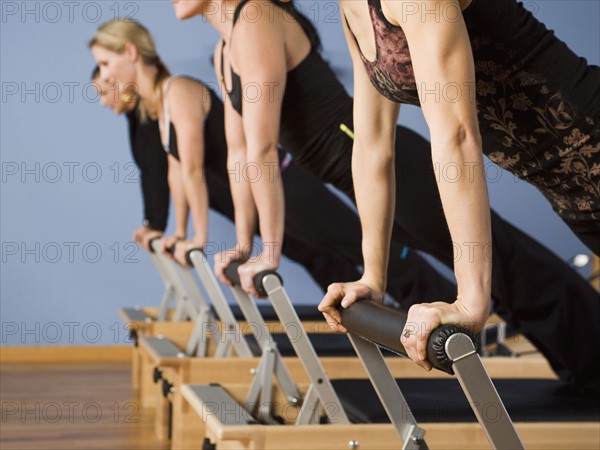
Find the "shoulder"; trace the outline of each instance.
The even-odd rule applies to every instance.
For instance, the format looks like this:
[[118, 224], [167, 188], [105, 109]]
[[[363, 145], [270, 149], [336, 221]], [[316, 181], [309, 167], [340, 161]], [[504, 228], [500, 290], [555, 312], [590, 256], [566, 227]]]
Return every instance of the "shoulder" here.
[[284, 13], [282, 9], [276, 6], [274, 2], [266, 1], [251, 0], [244, 4], [240, 11], [236, 22], [234, 26], [234, 31], [243, 32], [245, 37], [250, 36], [260, 37], [266, 32], [272, 33], [283, 30], [283, 25]]
[[194, 117], [206, 115], [210, 106], [210, 93], [208, 88], [201, 82], [185, 77], [176, 77], [170, 83], [166, 95], [169, 105], [169, 110], [172, 120], [175, 121], [190, 115]]

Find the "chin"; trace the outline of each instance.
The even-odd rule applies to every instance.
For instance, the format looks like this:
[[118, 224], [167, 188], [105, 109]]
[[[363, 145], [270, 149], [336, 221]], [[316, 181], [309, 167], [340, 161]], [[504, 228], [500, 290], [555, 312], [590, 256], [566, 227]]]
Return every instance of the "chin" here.
[[174, 8], [177, 19], [182, 20], [190, 19], [198, 14], [198, 5], [194, 5], [190, 6], [185, 0], [177, 0], [172, 3]]
[[178, 11], [176, 8], [175, 14], [177, 19], [182, 20], [190, 19], [191, 18], [195, 16], [195, 13], [191, 11]]

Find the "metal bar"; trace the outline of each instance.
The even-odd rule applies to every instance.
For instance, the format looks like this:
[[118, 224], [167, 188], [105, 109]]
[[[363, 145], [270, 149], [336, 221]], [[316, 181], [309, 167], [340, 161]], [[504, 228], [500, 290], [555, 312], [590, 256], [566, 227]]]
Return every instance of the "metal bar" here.
[[175, 269], [183, 284], [190, 300], [191, 304], [196, 311], [198, 311], [202, 308], [210, 309], [210, 305], [206, 300], [201, 292], [197, 283], [194, 279], [190, 270], [180, 266], [179, 264], [175, 263], [174, 265]]
[[428, 448], [424, 439], [425, 431], [418, 426], [417, 422], [382, 355], [381, 351], [377, 345], [368, 342], [361, 338], [349, 333], [348, 336], [360, 360], [368, 374], [374, 388], [392, 423], [396, 428], [403, 442], [403, 449], [417, 450]]
[[172, 320], [177, 321], [184, 320], [187, 315], [190, 319], [195, 320], [199, 310], [190, 304], [189, 292], [181, 277], [181, 272], [175, 263], [166, 259], [163, 255], [159, 255], [159, 258], [163, 258], [165, 270], [169, 275], [169, 279], [171, 280], [175, 290], [176, 305]]
[[272, 379], [274, 370], [276, 354], [272, 348], [267, 347], [263, 351], [263, 358], [265, 359], [265, 363], [263, 367], [263, 372], [260, 374], [258, 379], [262, 382], [260, 397], [260, 403], [258, 406], [258, 411], [259, 417], [263, 420], [271, 422], [274, 421], [271, 412], [272, 408]]
[[510, 418], [493, 384], [480, 359], [470, 338], [460, 332], [449, 338], [446, 344], [446, 353], [453, 362], [453, 368], [464, 392], [476, 416], [493, 448], [498, 449], [523, 449], [524, 447]]
[[154, 245], [154, 240], [151, 244], [153, 248], [153, 252], [149, 252], [150, 257], [164, 285], [164, 292], [159, 305], [157, 317], [157, 321], [166, 321], [168, 317], [169, 302], [175, 299], [175, 294], [173, 284], [168, 275], [164, 267], [164, 264], [157, 251], [158, 247], [158, 244]]
[[167, 321], [168, 317], [169, 304], [171, 300], [175, 298], [175, 294], [174, 289], [170, 282], [165, 285], [165, 290], [163, 296], [159, 305], [157, 316], [157, 321]]
[[272, 337], [256, 304], [240, 286], [236, 285], [232, 287], [233, 295], [237, 302], [243, 315], [247, 322], [251, 327], [252, 332], [262, 351], [269, 346], [277, 353], [277, 360], [274, 369], [277, 380], [282, 390], [285, 394], [288, 400], [293, 403], [298, 403], [302, 397], [301, 393], [297, 388], [287, 368], [284, 363], [280, 353], [276, 346]]
[[296, 421], [296, 425], [308, 425], [318, 423], [317, 419], [319, 416], [320, 407], [318, 394], [313, 384], [311, 384], [306, 392], [302, 406]]
[[[304, 367], [312, 383], [317, 391], [319, 399], [322, 405], [326, 405], [325, 411], [329, 418], [331, 423], [344, 424], [350, 423], [348, 418], [334, 389], [309, 339], [293, 306], [278, 277], [270, 273], [263, 278], [263, 285], [272, 303], [279, 320], [283, 324], [289, 339], [297, 355]], [[291, 330], [293, 324], [299, 335], [291, 336]]]
[[253, 357], [252, 352], [238, 325], [234, 315], [215, 276], [209, 265], [205, 255], [199, 250], [195, 250], [190, 253], [190, 258], [201, 282], [205, 289], [220, 319], [224, 324], [226, 332], [225, 339], [232, 338], [233, 340], [232, 344], [236, 351], [238, 357]]
[[[260, 376], [264, 371], [264, 367], [266, 363], [266, 359], [261, 356], [258, 366], [255, 371], [253, 380], [252, 382], [246, 398], [246, 407], [250, 409], [254, 405], [258, 403], [259, 399], [260, 392], [262, 385], [262, 380]], [[252, 410], [248, 412], [253, 412]]]

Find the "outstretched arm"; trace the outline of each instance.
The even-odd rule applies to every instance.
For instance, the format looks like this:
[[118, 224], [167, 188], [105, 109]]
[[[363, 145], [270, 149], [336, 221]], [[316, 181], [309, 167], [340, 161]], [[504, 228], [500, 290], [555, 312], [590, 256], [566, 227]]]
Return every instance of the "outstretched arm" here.
[[187, 223], [189, 210], [184, 191], [181, 175], [181, 168], [179, 162], [170, 153], [168, 156], [168, 179], [169, 187], [173, 201], [175, 213], [175, 230], [173, 235], [163, 239], [163, 252], [168, 257], [172, 257], [164, 249], [175, 245], [177, 241], [185, 239], [187, 232]]
[[[440, 178], [439, 187], [443, 207], [453, 242], [458, 295], [452, 312], [460, 322], [469, 324], [476, 331], [482, 328], [488, 315], [491, 291], [491, 236], [490, 211], [482, 151], [482, 145], [476, 109], [474, 62], [469, 38], [458, 0], [430, 0], [427, 5], [428, 10], [438, 6], [437, 11], [456, 10], [456, 16], [449, 14], [403, 14], [407, 0], [383, 2], [384, 13], [404, 29], [410, 48], [413, 67], [421, 104], [431, 135], [432, 157], [435, 167], [458, 166], [463, 175], [456, 180]], [[421, 324], [441, 321], [440, 311], [427, 307], [417, 306], [409, 314], [409, 320], [417, 325], [416, 337], [409, 340], [409, 354], [423, 353], [430, 330], [423, 330]]]
[[[238, 177], [239, 182], [232, 186], [232, 193], [238, 222], [238, 208], [250, 209], [250, 205], [241, 203], [249, 200], [243, 193], [250, 187], [254, 204], [258, 213], [261, 238], [263, 242], [263, 249], [260, 255], [239, 268], [241, 286], [251, 295], [258, 296], [252, 281], [254, 274], [267, 269], [275, 269], [279, 266], [282, 246], [284, 226], [284, 194], [279, 169], [278, 148], [281, 108], [287, 73], [284, 35], [282, 27], [272, 21], [267, 15], [263, 15], [262, 19], [255, 23], [242, 21], [237, 24], [233, 36], [231, 61], [236, 63], [235, 68], [241, 77], [243, 97], [243, 111], [242, 124], [245, 142], [245, 153], [233, 156], [240, 165], [235, 169], [245, 169], [242, 175], [256, 173], [257, 177]], [[238, 151], [231, 147], [230, 151]]]
[[356, 283], [332, 283], [318, 309], [323, 312], [327, 321], [334, 330], [346, 331], [340, 324], [341, 318], [337, 310], [337, 304], [347, 307], [360, 297], [381, 301], [385, 291], [390, 238], [393, 219], [395, 199], [394, 149], [396, 123], [399, 112], [399, 106], [381, 96], [374, 88], [370, 82], [363, 67], [354, 38], [350, 34], [344, 18], [342, 18], [348, 44], [354, 67], [354, 137], [352, 160], [352, 171], [357, 205], [363, 232], [362, 248], [364, 261], [364, 274]]
[[[474, 86], [474, 75], [472, 55], [466, 30], [457, 0], [430, 0], [428, 10], [433, 2], [448, 4], [453, 2], [461, 19], [451, 23], [433, 15], [403, 15], [407, 0], [382, 1], [384, 15], [403, 27], [409, 41], [417, 85], [420, 89], [422, 107], [432, 136], [432, 158], [436, 167], [451, 164], [467, 169], [474, 166], [479, 169], [453, 183], [441, 179], [439, 189], [455, 250], [455, 272], [458, 283], [458, 298], [452, 305], [440, 302], [416, 305], [410, 308], [406, 329], [404, 346], [412, 359], [427, 370], [431, 367], [426, 360], [426, 342], [431, 331], [440, 324], [454, 322], [468, 325], [476, 331], [482, 328], [489, 312], [489, 302], [491, 287], [491, 260], [490, 256], [491, 236], [488, 198], [483, 169], [483, 162], [474, 96], [464, 95], [457, 100], [441, 96], [434, 99], [424, 97], [425, 93], [457, 85], [465, 87]], [[378, 250], [367, 247], [383, 243], [374, 236], [378, 226], [369, 224], [371, 220], [383, 226], [392, 220], [378, 201], [369, 210], [358, 204], [363, 226], [363, 249], [365, 260], [365, 274], [379, 274], [383, 259], [376, 256]], [[364, 88], [366, 77], [354, 38], [346, 31], [355, 70], [355, 133], [358, 140], [361, 133], [368, 136], [369, 130], [361, 122], [357, 112], [364, 111], [374, 114], [371, 108], [386, 108], [385, 103], [370, 103]], [[342, 306], [347, 306], [358, 297], [376, 295], [376, 289], [337, 284], [332, 286], [320, 306], [321, 310], [329, 314], [328, 321], [340, 330], [338, 316], [332, 306], [342, 300]], [[377, 181], [364, 178], [366, 170], [354, 173], [358, 201], [363, 182], [377, 187]], [[372, 219], [364, 216], [368, 212], [373, 215]], [[380, 140], [376, 148], [384, 148]], [[369, 175], [375, 176], [376, 172], [372, 170]]]
[[[247, 260], [251, 254], [254, 235], [256, 231], [257, 213], [250, 185], [242, 176], [244, 165], [246, 161], [246, 143], [242, 118], [233, 107], [225, 89], [224, 81], [221, 84], [222, 96], [224, 100], [224, 117], [227, 146], [227, 165], [229, 177], [229, 184], [234, 204], [234, 221], [236, 232], [236, 243], [235, 248], [215, 254], [214, 267], [216, 276], [225, 284], [231, 284], [230, 280], [225, 276], [224, 271], [233, 260]], [[214, 65], [217, 79], [223, 80], [223, 74], [220, 68], [225, 64], [221, 62], [223, 52], [222, 41], [217, 45], [214, 55]]]
[[205, 156], [204, 139], [204, 123], [206, 115], [210, 107], [207, 93], [205, 87], [189, 79], [180, 78], [174, 80], [167, 93], [171, 120], [177, 136], [177, 144], [180, 161], [179, 166], [182, 190], [190, 210], [194, 229], [194, 236], [188, 241], [177, 246], [176, 259], [183, 264], [187, 264], [185, 256], [186, 250], [192, 247], [202, 248], [206, 243], [208, 238], [208, 193], [204, 175], [204, 160]]

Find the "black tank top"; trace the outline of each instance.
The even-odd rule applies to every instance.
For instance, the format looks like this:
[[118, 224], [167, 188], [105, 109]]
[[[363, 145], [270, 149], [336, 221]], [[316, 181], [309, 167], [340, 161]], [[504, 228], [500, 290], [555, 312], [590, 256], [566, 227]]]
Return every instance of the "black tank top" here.
[[[333, 184], [347, 193], [352, 193], [351, 179], [347, 177], [347, 164], [340, 164], [341, 157], [350, 162], [352, 148], [352, 139], [339, 128], [342, 124], [351, 129], [353, 128], [352, 115], [352, 100], [329, 66], [313, 46], [306, 58], [296, 67], [288, 72], [281, 114], [280, 143], [286, 151], [291, 153], [295, 162], [301, 167], [315, 174], [322, 180]], [[235, 110], [242, 115], [242, 85], [240, 77], [231, 69], [232, 88], [227, 94]], [[244, 0], [238, 6], [234, 14], [234, 26], [240, 16], [243, 7], [249, 0]], [[221, 71], [223, 71], [223, 54], [221, 60]]]
[[[462, 95], [476, 95], [479, 120], [484, 152], [497, 164], [535, 185], [550, 200], [555, 210], [566, 220], [600, 220], [600, 67], [588, 65], [586, 60], [576, 55], [516, 0], [474, 0], [463, 12], [475, 62], [476, 86], [460, 86]], [[402, 28], [391, 24], [382, 13], [380, 0], [368, 0], [371, 20], [375, 36], [376, 56], [374, 61], [369, 61], [361, 54], [365, 70], [376, 89], [388, 99], [401, 103], [420, 104], [407, 40]], [[422, 93], [427, 101], [445, 93]], [[455, 96], [456, 89], [445, 94]]]
[[[210, 110], [204, 121], [204, 169], [217, 178], [227, 182], [227, 149], [224, 126], [224, 112], [223, 103], [213, 90], [200, 81], [192, 78], [188, 78], [203, 85], [208, 91], [210, 96], [211, 104]], [[165, 145], [165, 151], [169, 152], [173, 157], [179, 160], [179, 156], [175, 128], [169, 119], [168, 145]], [[165, 118], [170, 117], [167, 104], [165, 110]]]

